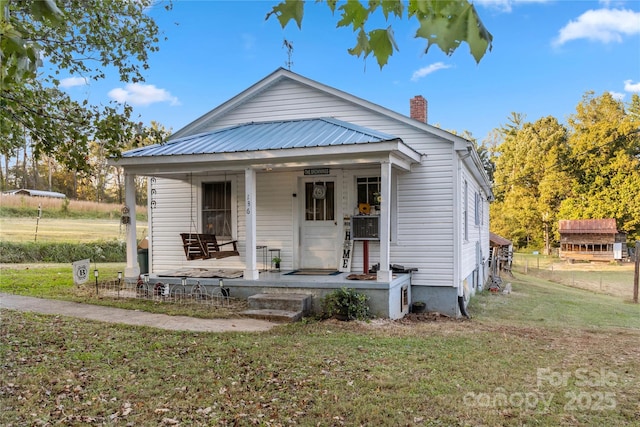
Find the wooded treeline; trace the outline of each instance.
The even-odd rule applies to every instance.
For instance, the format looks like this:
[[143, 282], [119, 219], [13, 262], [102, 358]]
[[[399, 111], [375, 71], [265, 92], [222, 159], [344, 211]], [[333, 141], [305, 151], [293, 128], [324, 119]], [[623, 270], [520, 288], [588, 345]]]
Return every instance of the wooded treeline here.
[[[37, 155], [33, 150], [29, 140], [26, 136], [22, 146], [14, 146], [9, 150], [0, 150], [2, 157], [2, 163], [0, 167], [0, 187], [3, 191], [24, 188], [60, 192], [72, 199], [108, 203], [124, 203], [124, 177], [120, 168], [107, 165], [108, 156], [101, 142], [93, 141], [89, 143], [89, 153], [85, 158], [86, 166], [80, 171], [70, 170], [67, 165], [61, 163], [51, 156]], [[146, 183], [146, 177], [136, 177], [136, 196], [138, 205], [145, 205], [147, 200]], [[156, 122], [151, 122], [150, 128], [141, 130], [146, 135], [153, 133], [164, 139], [171, 134]], [[155, 143], [155, 138], [139, 138], [124, 146], [124, 150]]]
[[491, 231], [509, 239], [519, 248], [543, 249], [546, 253], [559, 242], [558, 223], [559, 219], [591, 219], [616, 218], [618, 230], [628, 233], [628, 241], [640, 240], [640, 95], [634, 94], [628, 104], [615, 99], [609, 92], [598, 96], [588, 91], [564, 126], [553, 116], [544, 117], [534, 122], [526, 122], [521, 114], [513, 113], [508, 123], [496, 131], [499, 142], [490, 149], [492, 160], [495, 164], [494, 191], [496, 198], [490, 209]]
[[160, 31], [153, 18], [147, 12], [153, 0], [104, 0], [23, 0], [18, 1], [0, 1], [0, 150], [2, 161], [0, 181], [3, 190], [25, 187], [34, 189], [58, 191], [76, 199], [120, 202], [122, 198], [122, 179], [118, 170], [107, 168], [106, 159], [120, 154], [123, 150], [162, 140], [162, 135], [154, 131], [154, 126], [143, 127], [134, 119], [132, 106], [114, 101], [92, 104], [87, 100], [76, 100], [63, 89], [68, 85], [87, 84], [104, 79], [107, 69], [118, 74], [122, 82], [143, 83], [150, 53], [158, 50]]

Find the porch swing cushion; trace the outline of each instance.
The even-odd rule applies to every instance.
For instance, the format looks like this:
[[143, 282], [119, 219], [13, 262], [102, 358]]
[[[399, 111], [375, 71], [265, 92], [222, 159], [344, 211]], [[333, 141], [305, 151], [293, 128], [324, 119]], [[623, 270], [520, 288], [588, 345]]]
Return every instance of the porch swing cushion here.
[[218, 243], [216, 236], [212, 234], [196, 233], [181, 233], [185, 254], [188, 260], [205, 259], [217, 259], [240, 255], [237, 249], [237, 241], [231, 241], [223, 243]]

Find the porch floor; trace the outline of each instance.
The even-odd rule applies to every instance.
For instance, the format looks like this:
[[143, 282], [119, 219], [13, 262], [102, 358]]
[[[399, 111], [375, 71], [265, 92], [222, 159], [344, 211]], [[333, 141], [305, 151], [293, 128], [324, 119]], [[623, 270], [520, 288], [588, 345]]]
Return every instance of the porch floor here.
[[[161, 281], [171, 283], [180, 283], [182, 277], [186, 277], [189, 285], [198, 283], [210, 286], [219, 286], [221, 279], [225, 287], [250, 287], [299, 288], [338, 288], [342, 287], [376, 289], [389, 289], [390, 282], [379, 282], [375, 280], [358, 280], [346, 279], [350, 275], [359, 273], [351, 272], [346, 272], [333, 275], [297, 275], [289, 274], [296, 270], [268, 271], [260, 271], [258, 280], [248, 280], [241, 277], [237, 277], [239, 270], [226, 270], [220, 275], [229, 277], [207, 277], [207, 269], [196, 268], [192, 269], [183, 269], [175, 271], [160, 272], [150, 274], [150, 281]], [[392, 283], [399, 277], [406, 276], [403, 274], [394, 274]], [[215, 272], [220, 270], [211, 270]]]

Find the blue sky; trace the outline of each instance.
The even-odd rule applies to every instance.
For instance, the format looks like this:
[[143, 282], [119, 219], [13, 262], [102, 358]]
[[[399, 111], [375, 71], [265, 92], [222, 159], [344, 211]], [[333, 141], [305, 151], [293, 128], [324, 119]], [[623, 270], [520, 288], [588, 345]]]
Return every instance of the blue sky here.
[[482, 142], [492, 130], [508, 122], [511, 112], [523, 113], [529, 122], [551, 114], [564, 123], [587, 91], [610, 92], [623, 101], [630, 101], [632, 93], [640, 93], [640, 1], [610, 1], [478, 0], [474, 2], [485, 25], [494, 36], [493, 47], [477, 65], [465, 43], [451, 56], [445, 56], [435, 45], [425, 54], [426, 41], [414, 38], [418, 22], [405, 20], [390, 20], [399, 47], [382, 71], [372, 56], [366, 60], [349, 55], [346, 50], [356, 44], [352, 30], [336, 27], [338, 16], [333, 16], [326, 5], [308, 1], [301, 30], [292, 22], [283, 30], [274, 17], [265, 22], [265, 16], [278, 1], [173, 1], [173, 10], [166, 12], [162, 1], [149, 10], [167, 39], [160, 42], [160, 51], [151, 54], [144, 84], [128, 85], [119, 81], [117, 73], [110, 72], [107, 79], [86, 85], [83, 79], [62, 80], [61, 86], [78, 99], [88, 98], [92, 103], [126, 102], [134, 107], [135, 119], [148, 124], [153, 120], [176, 131], [281, 67], [286, 67], [287, 52], [283, 45], [284, 38], [293, 43], [292, 71], [408, 116], [409, 98], [422, 94], [429, 102], [429, 123], [450, 130], [469, 132]]

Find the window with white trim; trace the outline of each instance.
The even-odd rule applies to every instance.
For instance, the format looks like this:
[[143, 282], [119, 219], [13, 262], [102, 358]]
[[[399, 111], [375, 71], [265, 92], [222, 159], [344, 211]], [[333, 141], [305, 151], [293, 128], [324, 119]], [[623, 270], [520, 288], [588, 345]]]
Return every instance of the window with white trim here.
[[357, 204], [363, 203], [367, 203], [372, 206], [380, 206], [381, 182], [381, 178], [379, 177], [359, 177], [356, 179], [357, 191]]
[[464, 240], [467, 241], [469, 240], [468, 225], [468, 183], [465, 179], [464, 184], [464, 190], [463, 195], [464, 199], [463, 204], [463, 218], [464, 236]]
[[482, 198], [480, 193], [476, 192], [475, 195], [475, 226], [479, 226], [483, 224], [482, 208]]
[[220, 238], [232, 239], [232, 206], [231, 181], [221, 181], [219, 182], [202, 183], [202, 223], [203, 233], [213, 234]]

